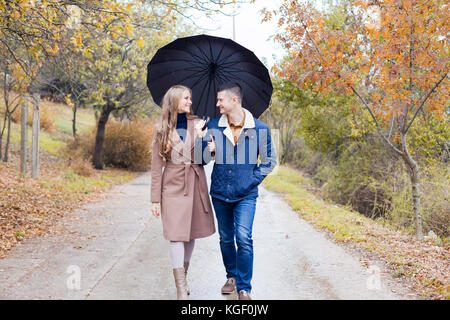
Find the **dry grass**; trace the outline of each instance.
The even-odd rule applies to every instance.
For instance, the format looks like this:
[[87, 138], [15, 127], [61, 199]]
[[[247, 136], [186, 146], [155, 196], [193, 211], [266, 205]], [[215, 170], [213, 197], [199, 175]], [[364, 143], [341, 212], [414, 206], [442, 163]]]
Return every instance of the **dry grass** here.
[[[55, 129], [55, 125], [56, 113], [52, 105], [45, 103], [40, 103], [39, 116], [40, 128], [48, 132], [53, 132]], [[13, 122], [20, 124], [22, 115], [22, 110], [19, 106], [11, 116]], [[33, 108], [28, 102], [28, 120], [27, 122], [28, 126], [32, 126], [33, 112]]]
[[[151, 146], [154, 124], [150, 120], [127, 122], [123, 123], [119, 121], [111, 120], [106, 124], [104, 144], [104, 165], [109, 166], [123, 168], [134, 171], [146, 171], [150, 169], [151, 161]], [[80, 135], [75, 139], [69, 139], [65, 153], [68, 157], [75, 158], [80, 158], [86, 160], [92, 159], [94, 148], [96, 130], [91, 130]]]

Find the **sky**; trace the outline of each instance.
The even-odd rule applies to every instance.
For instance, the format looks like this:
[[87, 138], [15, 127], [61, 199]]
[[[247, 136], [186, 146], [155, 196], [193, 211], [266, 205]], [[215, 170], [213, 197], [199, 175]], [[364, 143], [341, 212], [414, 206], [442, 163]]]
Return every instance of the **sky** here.
[[[262, 22], [263, 15], [259, 11], [264, 8], [271, 10], [278, 9], [284, 0], [257, 0], [252, 4], [248, 3], [239, 5], [238, 14], [235, 18], [235, 41], [254, 52], [257, 57], [262, 60], [265, 56], [269, 69], [279, 60], [285, 55], [285, 51], [280, 45], [269, 38], [277, 33], [278, 29], [277, 23], [278, 19], [276, 18], [268, 22]], [[233, 18], [219, 14], [209, 18], [204, 15], [199, 15], [197, 20], [197, 25], [207, 29], [203, 33], [214, 36], [229, 38], [233, 39]], [[312, 0], [316, 8], [322, 8], [324, 3], [328, 0]]]
[[[284, 50], [280, 45], [269, 38], [277, 33], [277, 19], [269, 22], [261, 22], [263, 17], [259, 11], [265, 7], [268, 9], [276, 9], [278, 4], [282, 2], [281, 0], [258, 0], [253, 4], [242, 4], [238, 10], [239, 14], [235, 18], [235, 41], [254, 52], [257, 57], [262, 60], [263, 56], [267, 61], [268, 68], [270, 69], [276, 61], [281, 59], [284, 55]], [[199, 16], [196, 20], [198, 26], [206, 29], [202, 32], [209, 35], [233, 39], [233, 18], [225, 15], [218, 14], [210, 18], [203, 16]]]

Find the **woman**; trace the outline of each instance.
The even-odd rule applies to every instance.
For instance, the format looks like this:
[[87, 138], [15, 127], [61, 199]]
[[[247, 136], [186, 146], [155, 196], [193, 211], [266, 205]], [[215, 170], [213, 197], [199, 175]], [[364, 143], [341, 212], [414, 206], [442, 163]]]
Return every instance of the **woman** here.
[[[205, 122], [192, 114], [191, 89], [180, 85], [176, 85], [170, 88], [164, 96], [162, 106], [162, 118], [155, 131], [155, 137], [153, 144], [151, 175], [151, 192], [152, 212], [155, 217], [159, 217], [159, 206], [161, 210], [164, 238], [170, 241], [170, 252], [173, 268], [173, 273], [177, 290], [177, 298], [185, 300], [189, 292], [186, 281], [187, 270], [194, 247], [195, 239], [210, 236], [215, 232], [213, 213], [208, 192], [206, 177], [202, 164], [194, 164], [194, 143], [196, 135], [196, 128]], [[164, 165], [164, 173], [161, 172]]]

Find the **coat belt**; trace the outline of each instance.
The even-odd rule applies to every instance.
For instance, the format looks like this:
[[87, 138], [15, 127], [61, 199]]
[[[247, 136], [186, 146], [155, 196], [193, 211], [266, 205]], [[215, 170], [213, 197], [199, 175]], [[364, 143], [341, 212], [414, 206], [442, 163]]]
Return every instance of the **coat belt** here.
[[200, 172], [201, 168], [199, 164], [185, 163], [187, 164], [178, 164], [174, 165], [174, 164], [168, 166], [184, 166], [184, 196], [187, 196], [189, 191], [188, 186], [188, 178], [191, 167], [192, 168], [194, 172], [199, 178], [199, 187], [200, 195], [203, 207], [205, 211], [205, 212], [209, 213], [208, 202], [208, 198], [206, 197], [209, 197], [207, 187], [206, 181], [202, 181], [200, 174]]

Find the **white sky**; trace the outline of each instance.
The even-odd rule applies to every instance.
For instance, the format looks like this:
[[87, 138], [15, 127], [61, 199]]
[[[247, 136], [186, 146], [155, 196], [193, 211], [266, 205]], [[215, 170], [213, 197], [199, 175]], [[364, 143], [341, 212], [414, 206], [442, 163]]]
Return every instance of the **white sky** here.
[[[266, 59], [269, 70], [275, 63], [285, 56], [285, 51], [280, 45], [269, 38], [277, 33], [278, 29], [278, 18], [275, 18], [268, 22], [262, 22], [263, 15], [259, 12], [264, 8], [271, 10], [278, 9], [284, 0], [257, 0], [252, 4], [242, 4], [237, 8], [238, 14], [235, 18], [235, 32], [236, 36], [235, 41], [254, 52], [257, 57], [261, 60]], [[194, 15], [197, 26], [205, 29], [202, 33], [215, 36], [233, 39], [233, 18], [222, 14], [218, 14], [208, 18], [205, 14], [197, 13]], [[324, 4], [331, 0], [302, 0], [313, 2], [317, 8], [322, 8]], [[230, 7], [223, 8], [229, 13], [232, 11]]]
[[[276, 61], [280, 59], [284, 56], [284, 51], [280, 45], [269, 38], [277, 33], [277, 20], [273, 20], [269, 22], [261, 22], [263, 16], [258, 12], [263, 8], [276, 9], [282, 0], [258, 0], [253, 4], [244, 4], [240, 6], [239, 13], [235, 18], [235, 29], [236, 37], [235, 41], [254, 52], [256, 56], [261, 60], [264, 56], [267, 60], [269, 70]], [[233, 39], [233, 18], [222, 15], [216, 15], [211, 18], [204, 16], [200, 16], [196, 20], [197, 26], [208, 29], [202, 32], [209, 35]], [[274, 54], [276, 56], [276, 60], [272, 59]]]

